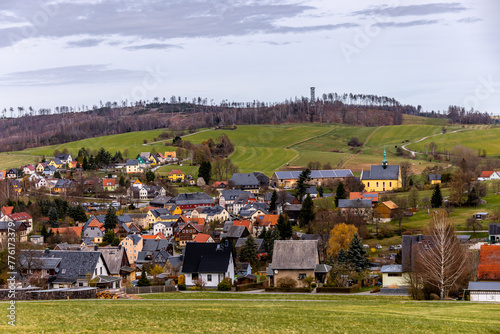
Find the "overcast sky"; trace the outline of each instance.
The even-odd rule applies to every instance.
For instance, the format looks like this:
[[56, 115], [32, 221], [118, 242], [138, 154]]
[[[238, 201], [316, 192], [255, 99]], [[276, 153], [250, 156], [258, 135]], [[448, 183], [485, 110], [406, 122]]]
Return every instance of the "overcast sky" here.
[[241, 102], [256, 100], [272, 102], [309, 95], [309, 86], [315, 86], [317, 97], [328, 92], [374, 94], [393, 97], [405, 104], [422, 105], [424, 110], [445, 110], [451, 103], [500, 115], [500, 2], [493, 0], [467, 0], [454, 2], [358, 0], [354, 1], [324, 0], [282, 1], [216, 0], [1, 0], [0, 9], [0, 107], [42, 107], [94, 105], [102, 101], [129, 101], [177, 96], [190, 99], [200, 97], [219, 103], [224, 99]]

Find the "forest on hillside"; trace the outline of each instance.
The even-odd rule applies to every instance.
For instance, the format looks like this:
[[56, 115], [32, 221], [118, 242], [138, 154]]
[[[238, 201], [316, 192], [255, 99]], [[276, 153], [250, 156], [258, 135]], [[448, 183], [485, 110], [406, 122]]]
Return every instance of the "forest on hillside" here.
[[[127, 101], [102, 103], [93, 106], [91, 110], [79, 112], [73, 108], [65, 106], [57, 107], [53, 110], [44, 108], [37, 111], [30, 107], [26, 110], [23, 106], [17, 108], [19, 117], [13, 118], [14, 108], [9, 108], [11, 117], [6, 117], [9, 113], [7, 108], [3, 109], [0, 121], [0, 152], [15, 151], [33, 147], [58, 144], [89, 138], [128, 132], [167, 128], [176, 131], [191, 130], [208, 127], [238, 125], [317, 122], [326, 123], [341, 123], [353, 125], [370, 126], [398, 125], [402, 123], [402, 115], [407, 114], [431, 117], [449, 117], [455, 122], [488, 124], [491, 120], [488, 114], [475, 111], [466, 112], [463, 108], [452, 106], [448, 113], [423, 113], [420, 106], [402, 105], [393, 98], [373, 95], [355, 94], [331, 94], [324, 94], [313, 102], [304, 97], [286, 100], [284, 102], [271, 104], [257, 101], [242, 103], [225, 100], [218, 105], [209, 104], [207, 99], [195, 98], [190, 101], [184, 98], [172, 96], [169, 100], [156, 98], [151, 101], [139, 101], [127, 107]], [[85, 110], [90, 108], [83, 106], [78, 110]]]

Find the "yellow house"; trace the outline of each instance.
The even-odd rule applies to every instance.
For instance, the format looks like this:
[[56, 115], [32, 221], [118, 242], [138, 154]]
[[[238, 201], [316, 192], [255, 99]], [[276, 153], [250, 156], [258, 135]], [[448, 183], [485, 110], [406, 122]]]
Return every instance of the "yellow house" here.
[[168, 179], [172, 182], [179, 182], [184, 180], [185, 175], [181, 170], [177, 169], [174, 169], [170, 171], [168, 175]]
[[178, 220], [180, 214], [182, 214], [182, 210], [177, 206], [171, 206], [174, 207], [172, 212], [170, 208], [166, 207], [166, 208], [151, 209], [147, 214], [146, 216], [149, 226], [153, 226], [155, 223], [160, 222], [174, 222]]
[[403, 272], [402, 265], [395, 264], [397, 265], [386, 265], [382, 266], [381, 270], [382, 276], [382, 286], [385, 288], [402, 288], [407, 287], [409, 283], [408, 277], [408, 273]]
[[165, 208], [169, 211], [171, 215], [181, 215], [182, 213], [182, 211], [180, 207], [176, 205], [166, 205]]
[[148, 160], [151, 162], [151, 166], [161, 165], [160, 164], [160, 162], [156, 155], [152, 154], [151, 154]]
[[365, 191], [370, 192], [377, 192], [393, 190], [401, 188], [402, 183], [400, 165], [389, 165], [387, 161], [385, 148], [384, 151], [384, 159], [381, 165], [373, 165], [370, 167], [370, 171], [365, 171], [361, 173], [361, 180], [365, 187]]
[[36, 173], [41, 174], [42, 174], [44, 170], [46, 165], [41, 163], [38, 163], [36, 166], [35, 171], [36, 169]]
[[165, 152], [164, 157], [166, 159], [175, 159], [176, 157], [176, 152], [174, 151], [168, 151], [170, 152]]
[[437, 184], [441, 184], [441, 174], [429, 174], [428, 177], [431, 184], [433, 185]]
[[54, 158], [53, 160], [52, 158], [48, 165], [51, 165], [57, 168], [58, 169], [59, 169], [63, 167], [63, 163], [57, 158]]
[[120, 244], [125, 250], [129, 259], [130, 264], [134, 264], [136, 262], [139, 252], [142, 251], [143, 247], [143, 240], [142, 236], [134, 234], [133, 235], [129, 235], [120, 242]]

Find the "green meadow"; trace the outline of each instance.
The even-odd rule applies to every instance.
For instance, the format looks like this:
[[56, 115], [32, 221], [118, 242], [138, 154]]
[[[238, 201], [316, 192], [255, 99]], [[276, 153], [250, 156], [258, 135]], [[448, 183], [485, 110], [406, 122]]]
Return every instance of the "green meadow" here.
[[500, 305], [452, 301], [444, 302], [416, 302], [404, 297], [362, 296], [278, 295], [271, 294], [261, 295], [210, 293], [172, 293], [157, 295], [142, 295], [143, 300], [76, 300], [17, 302], [17, 324], [14, 329], [7, 325], [6, 316], [0, 324], [0, 332], [33, 333], [109, 333], [113, 332], [130, 333], [349, 333], [496, 333], [500, 325], [500, 319], [496, 316], [500, 310]]
[[[334, 168], [348, 168], [357, 174], [363, 170], [369, 169], [372, 164], [381, 163], [384, 148], [387, 152], [389, 163], [396, 164], [404, 160], [396, 155], [397, 148], [406, 143], [409, 148], [425, 152], [425, 145], [432, 141], [436, 142], [439, 148], [450, 148], [457, 144], [478, 148], [483, 148], [487, 150], [488, 155], [500, 154], [500, 143], [495, 140], [500, 133], [500, 128], [481, 125], [463, 126], [449, 125], [447, 119], [434, 119], [405, 115], [403, 125], [378, 127], [362, 127], [339, 124], [311, 123], [268, 125], [240, 125], [234, 130], [218, 130], [210, 129], [184, 136], [183, 140], [198, 144], [210, 138], [215, 139], [224, 132], [235, 145], [235, 150], [230, 158], [239, 168], [241, 172], [261, 171], [270, 176], [277, 170], [305, 167], [310, 161], [318, 161], [322, 165], [329, 163]], [[175, 149], [169, 140], [151, 143], [164, 129], [136, 132], [94, 138], [58, 145], [27, 149], [23, 151], [0, 155], [0, 169], [18, 167], [22, 164], [33, 163], [36, 158], [40, 159], [44, 155], [48, 157], [52, 156], [55, 149], [61, 151], [65, 149], [75, 155], [82, 146], [97, 151], [101, 146], [111, 152], [120, 151], [130, 158], [134, 158], [141, 152], [154, 150], [161, 152]], [[162, 167], [158, 172], [166, 175], [172, 168], [178, 168], [189, 174], [196, 173], [197, 168], [187, 162], [180, 166], [172, 166]], [[444, 163], [429, 162], [425, 160], [412, 160], [416, 172], [422, 171], [425, 167], [439, 164], [446, 168]], [[347, 145], [354, 136], [365, 145], [360, 148], [353, 148]], [[447, 134], [441, 134], [443, 126], [447, 126]], [[432, 136], [420, 142], [414, 143], [427, 136]], [[453, 134], [454, 129], [460, 131]]]

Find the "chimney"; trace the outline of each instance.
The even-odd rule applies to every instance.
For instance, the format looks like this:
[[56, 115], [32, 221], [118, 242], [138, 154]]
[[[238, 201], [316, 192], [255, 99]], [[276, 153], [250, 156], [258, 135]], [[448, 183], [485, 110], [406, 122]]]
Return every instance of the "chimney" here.
[[118, 250], [121, 250], [122, 246], [122, 244], [119, 244], [118, 246]]
[[98, 249], [98, 245], [94, 245], [94, 251], [97, 251]]
[[45, 254], [49, 254], [49, 248], [46, 248], [44, 252]]

